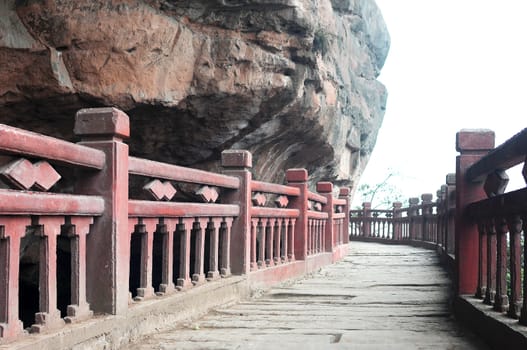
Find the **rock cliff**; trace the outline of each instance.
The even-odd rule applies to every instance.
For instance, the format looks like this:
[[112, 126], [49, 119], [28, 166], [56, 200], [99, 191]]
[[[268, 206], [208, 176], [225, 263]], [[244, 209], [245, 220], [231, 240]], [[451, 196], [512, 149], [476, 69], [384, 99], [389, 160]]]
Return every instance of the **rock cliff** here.
[[78, 108], [112, 105], [122, 109], [131, 117], [132, 136], [129, 142], [133, 155], [190, 166], [212, 169], [217, 168], [221, 151], [230, 148], [247, 149], [253, 152], [258, 180], [282, 181], [285, 168], [306, 167], [311, 175], [310, 181], [329, 180], [345, 185], [353, 185], [367, 162], [383, 117], [386, 100], [386, 88], [376, 80], [385, 60], [389, 45], [389, 37], [380, 12], [373, 0], [104, 0], [82, 1], [54, 0], [7, 0], [0, 3], [0, 122], [72, 140], [73, 116]]

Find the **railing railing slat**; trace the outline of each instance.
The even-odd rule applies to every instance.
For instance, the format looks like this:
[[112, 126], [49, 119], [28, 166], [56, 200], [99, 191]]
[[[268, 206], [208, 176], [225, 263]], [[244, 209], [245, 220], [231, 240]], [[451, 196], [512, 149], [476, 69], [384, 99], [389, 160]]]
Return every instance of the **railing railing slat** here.
[[106, 160], [104, 153], [98, 150], [47, 136], [5, 125], [0, 124], [0, 152], [39, 158], [54, 161], [61, 163], [96, 169], [103, 169]]

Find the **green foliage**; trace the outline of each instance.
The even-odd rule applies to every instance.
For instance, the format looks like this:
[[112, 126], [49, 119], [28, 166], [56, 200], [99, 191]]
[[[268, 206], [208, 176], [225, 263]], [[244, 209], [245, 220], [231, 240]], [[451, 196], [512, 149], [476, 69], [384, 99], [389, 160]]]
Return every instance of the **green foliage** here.
[[364, 183], [359, 186], [357, 190], [356, 196], [359, 196], [361, 203], [366, 202], [372, 203], [372, 209], [391, 209], [393, 202], [402, 201], [404, 197], [400, 190], [393, 182], [398, 175], [398, 174], [390, 170], [389, 174], [385, 178], [384, 180], [376, 184]]

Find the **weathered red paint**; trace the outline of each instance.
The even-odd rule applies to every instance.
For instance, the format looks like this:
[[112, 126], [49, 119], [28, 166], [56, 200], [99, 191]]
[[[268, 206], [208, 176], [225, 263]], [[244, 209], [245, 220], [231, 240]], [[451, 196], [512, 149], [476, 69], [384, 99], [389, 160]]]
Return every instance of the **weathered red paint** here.
[[[134, 230], [142, 233], [140, 285], [137, 291], [138, 299], [154, 298], [153, 277], [153, 246], [154, 232], [162, 237], [162, 269], [159, 293], [166, 294], [198, 284], [234, 273], [249, 274], [251, 270], [270, 271], [279, 279], [289, 278], [340, 258], [343, 250], [339, 245], [347, 238], [347, 216], [340, 211], [349, 209], [349, 189], [341, 189], [340, 199], [333, 198], [330, 190], [322, 195], [308, 191], [306, 169], [291, 169], [287, 176], [290, 186], [254, 181], [249, 170], [252, 165], [252, 155], [246, 151], [225, 151], [221, 157], [226, 174], [219, 174], [131, 157], [124, 141], [129, 135], [129, 120], [125, 113], [114, 108], [80, 110], [76, 115], [75, 133], [81, 137], [81, 143], [74, 144], [0, 125], [0, 152], [50, 160], [33, 163], [20, 159], [15, 167], [4, 167], [4, 178], [10, 178], [17, 187], [26, 190], [33, 187], [49, 190], [59, 177], [52, 167], [53, 163], [96, 170], [80, 172], [71, 195], [0, 189], [0, 264], [0, 282], [0, 338], [13, 339], [22, 333], [22, 325], [18, 318], [18, 260], [20, 240], [32, 215], [34, 224], [40, 224], [41, 245], [40, 306], [33, 329], [38, 332], [59, 327], [65, 322], [82, 321], [96, 312], [124, 315], [128, 309], [128, 287], [131, 235]], [[56, 304], [56, 240], [62, 225], [64, 234], [70, 238], [72, 262], [71, 299], [66, 318], [62, 320]], [[203, 186], [197, 192], [207, 204], [170, 202], [175, 192], [171, 181], [187, 182]], [[130, 200], [128, 194], [128, 178], [131, 174], [152, 179], [146, 187], [157, 201]], [[262, 198], [270, 194], [277, 195], [276, 208], [264, 207], [267, 203]], [[173, 261], [179, 259], [179, 278], [174, 285]], [[214, 187], [223, 187], [221, 204], [213, 204], [220, 194]], [[205, 249], [209, 249], [209, 271], [205, 271]], [[173, 239], [180, 239], [180, 252], [174, 252]], [[195, 250], [191, 252], [191, 235], [195, 235]], [[205, 235], [210, 235], [210, 246], [205, 247]], [[308, 210], [308, 202], [314, 202], [314, 210]], [[256, 252], [256, 241], [260, 240], [260, 251]], [[332, 183], [324, 185], [332, 190]], [[326, 250], [335, 254], [322, 254]], [[250, 201], [255, 197], [255, 207]], [[297, 255], [303, 261], [295, 261]]]
[[72, 262], [71, 291], [71, 304], [67, 308], [67, 316], [64, 320], [69, 323], [81, 321], [92, 316], [92, 312], [86, 298], [86, 238], [90, 231], [90, 227], [93, 223], [93, 217], [82, 217], [76, 216], [70, 218], [66, 225], [71, 225], [71, 229], [67, 235], [72, 238], [71, 247]]
[[87, 297], [94, 311], [115, 314], [125, 314], [128, 308], [128, 288], [122, 286], [128, 286], [130, 243], [128, 228], [128, 147], [122, 139], [129, 135], [128, 124], [128, 117], [124, 113], [114, 109], [102, 108], [99, 114], [98, 109], [81, 110], [76, 115], [75, 133], [83, 138], [80, 144], [101, 151], [105, 154], [106, 163], [103, 169], [97, 172], [87, 173], [76, 182], [76, 191], [81, 194], [98, 195], [104, 199], [105, 207], [104, 214], [93, 223], [93, 231], [87, 239], [87, 251], [95, 253], [89, 255], [90, 260], [87, 266]]
[[64, 222], [62, 217], [40, 216], [37, 223], [33, 223], [33, 225], [38, 225], [37, 235], [42, 237], [40, 244], [39, 290], [40, 294], [39, 307], [39, 311], [35, 315], [35, 324], [32, 325], [31, 331], [38, 333], [63, 326], [64, 322], [60, 315], [60, 312], [57, 308], [57, 285], [56, 281], [57, 263], [56, 249], [57, 237], [61, 231], [61, 226]]
[[289, 169], [286, 173], [286, 179], [288, 183], [288, 186], [299, 188], [300, 194], [298, 197], [291, 198], [290, 207], [299, 210], [299, 216], [296, 220], [294, 234], [294, 241], [293, 239], [294, 250], [293, 248], [295, 258], [303, 260], [307, 257], [307, 243], [306, 234], [308, 230], [308, 217], [307, 213], [308, 209], [308, 185], [307, 187], [308, 174], [306, 169]]
[[[328, 182], [317, 182], [317, 190], [321, 195], [325, 197], [326, 201], [324, 208], [325, 213], [327, 213], [328, 217], [328, 224], [324, 226], [324, 237], [323, 242], [325, 247], [325, 251], [331, 252], [334, 250], [336, 239], [336, 233], [334, 230], [334, 226], [333, 222], [335, 217], [334, 207], [338, 199], [333, 198], [333, 184]], [[345, 205], [345, 200], [339, 200], [344, 202]]]
[[19, 268], [20, 240], [25, 235], [26, 227], [30, 225], [31, 221], [30, 217], [12, 217], [0, 216], [0, 236], [0, 337], [4, 339], [14, 339], [23, 333], [23, 325], [19, 318]]
[[226, 216], [231, 217], [238, 216], [240, 212], [240, 208], [236, 205], [222, 204], [194, 203], [164, 202], [157, 202], [138, 200], [129, 200], [128, 205], [128, 212], [130, 217], [219, 217]]
[[64, 216], [69, 215], [92, 216], [98, 216], [102, 215], [105, 209], [105, 204], [102, 198], [97, 196], [88, 196], [31, 192], [24, 192], [0, 189], [0, 211], [1, 215], [59, 215]]
[[253, 180], [251, 183], [251, 192], [261, 192], [277, 194], [289, 196], [297, 196], [301, 193], [298, 188], [282, 185], [264, 182], [257, 181]]
[[102, 169], [106, 161], [104, 153], [98, 150], [57, 139], [39, 134], [0, 124], [0, 149], [3, 153], [7, 153], [44, 159], [52, 160], [61, 164], [73, 165], [83, 167], [97, 169]]
[[475, 293], [477, 288], [478, 254], [478, 235], [477, 226], [472, 219], [468, 218], [464, 213], [465, 209], [469, 204], [485, 198], [486, 196], [483, 190], [482, 183], [468, 181], [466, 177], [466, 173], [470, 166], [482, 158], [490, 149], [494, 148], [494, 133], [488, 130], [478, 131], [463, 130], [457, 133], [456, 140], [456, 146], [457, 150], [461, 154], [457, 157], [456, 170], [456, 219], [455, 223], [456, 251], [456, 263], [458, 275], [457, 288], [457, 294], [471, 294]]
[[149, 160], [133, 157], [129, 157], [129, 173], [132, 175], [136, 175], [148, 177], [162, 178], [168, 180], [191, 183], [198, 183], [206, 185], [215, 186], [233, 189], [238, 189], [240, 186], [240, 180], [236, 177], [208, 172], [201, 170], [188, 168], [180, 166], [164, 163]]

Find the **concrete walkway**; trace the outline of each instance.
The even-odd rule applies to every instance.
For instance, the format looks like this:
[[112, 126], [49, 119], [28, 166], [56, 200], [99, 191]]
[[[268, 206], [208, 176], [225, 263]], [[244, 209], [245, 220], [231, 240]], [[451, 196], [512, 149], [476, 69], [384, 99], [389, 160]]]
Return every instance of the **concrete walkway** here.
[[458, 325], [450, 315], [448, 303], [450, 284], [447, 274], [443, 271], [434, 252], [406, 246], [390, 246], [371, 243], [352, 242], [350, 252], [344, 261], [324, 268], [312, 276], [276, 287], [264, 294], [251, 300], [217, 309], [202, 318], [175, 329], [156, 334], [126, 348], [135, 350], [156, 349], [364, 349], [487, 349]]

